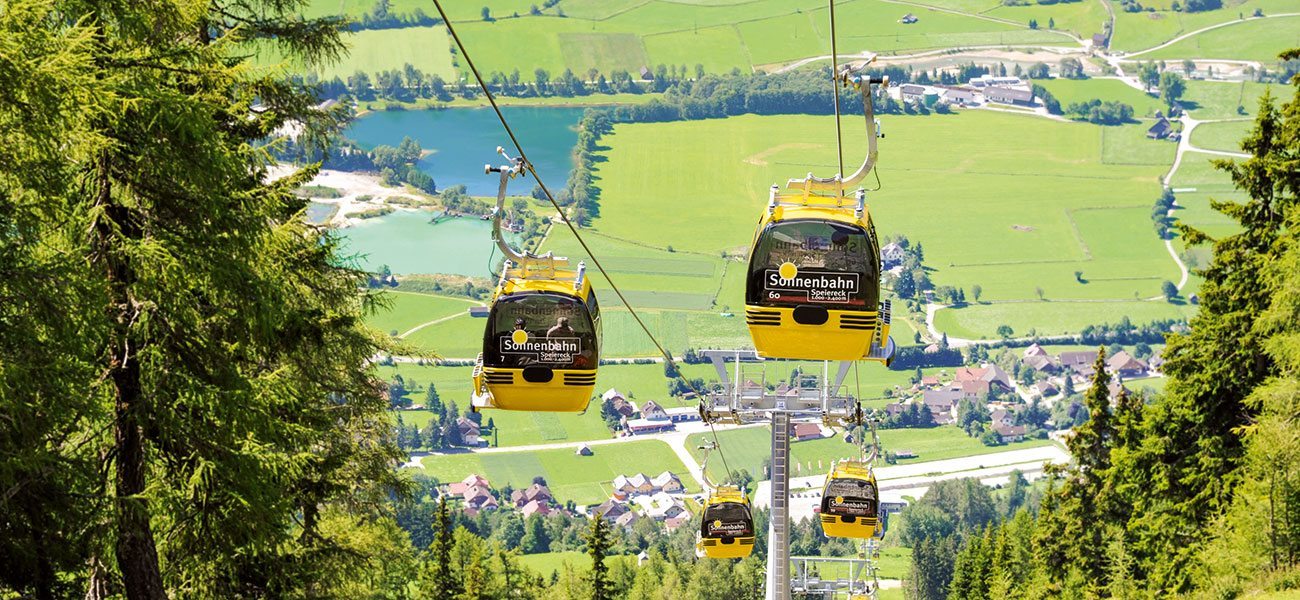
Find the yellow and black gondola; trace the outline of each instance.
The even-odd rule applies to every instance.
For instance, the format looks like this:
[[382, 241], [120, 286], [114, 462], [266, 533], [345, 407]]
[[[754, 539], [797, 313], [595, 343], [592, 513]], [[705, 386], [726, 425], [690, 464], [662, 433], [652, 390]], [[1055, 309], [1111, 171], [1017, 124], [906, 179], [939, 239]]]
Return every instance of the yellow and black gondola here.
[[566, 258], [517, 252], [505, 241], [500, 232], [506, 187], [509, 179], [523, 172], [523, 162], [513, 158], [512, 166], [489, 167], [485, 170], [502, 173], [497, 206], [493, 221], [493, 239], [507, 257], [498, 285], [493, 293], [482, 348], [473, 372], [473, 406], [481, 408], [550, 412], [581, 412], [585, 409], [595, 389], [601, 334], [600, 309], [583, 264], [571, 270]]
[[820, 520], [824, 534], [830, 537], [865, 539], [875, 536], [880, 527], [879, 514], [879, 489], [873, 472], [865, 461], [843, 460], [833, 465], [825, 483], [820, 508]]
[[712, 493], [706, 501], [702, 515], [701, 528], [697, 535], [696, 556], [712, 558], [744, 558], [752, 553], [755, 540], [755, 534], [751, 508], [747, 495], [740, 488], [733, 486], [721, 486]]
[[848, 179], [812, 177], [789, 181], [785, 193], [776, 185], [771, 188], [768, 205], [761, 214], [751, 247], [746, 285], [746, 322], [757, 351], [764, 357], [819, 360], [875, 360], [887, 362], [892, 358], [889, 303], [880, 301], [881, 266], [878, 241], [864, 192], [860, 189], [850, 197], [843, 193], [846, 187], [857, 185], [876, 163], [878, 129], [875, 123], [870, 90], [872, 81], [840, 75], [862, 89], [868, 128], [869, 151], [863, 165]]

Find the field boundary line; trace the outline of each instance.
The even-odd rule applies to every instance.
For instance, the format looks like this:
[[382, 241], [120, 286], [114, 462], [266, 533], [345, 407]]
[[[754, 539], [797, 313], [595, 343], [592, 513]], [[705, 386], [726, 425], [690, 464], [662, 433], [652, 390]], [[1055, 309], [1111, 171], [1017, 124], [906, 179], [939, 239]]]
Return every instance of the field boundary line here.
[[1071, 229], [1085, 257], [1086, 262], [1094, 259], [1089, 247], [1085, 241], [1074, 217], [1071, 209], [1062, 209], [1071, 225]]

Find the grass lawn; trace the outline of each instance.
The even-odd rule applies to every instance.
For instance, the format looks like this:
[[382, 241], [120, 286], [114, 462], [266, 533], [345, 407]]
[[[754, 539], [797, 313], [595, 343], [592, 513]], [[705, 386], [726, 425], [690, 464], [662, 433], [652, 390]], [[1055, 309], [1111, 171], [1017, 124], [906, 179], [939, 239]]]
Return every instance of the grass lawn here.
[[[908, 547], [889, 547], [880, 549], [880, 557], [877, 562], [878, 576], [882, 579], [901, 579], [909, 573], [912, 560], [912, 549]], [[847, 564], [823, 563], [817, 569], [823, 579], [840, 577], [847, 578], [848, 574]]]
[[397, 291], [388, 291], [384, 294], [390, 303], [390, 307], [367, 317], [367, 324], [385, 333], [396, 332], [398, 336], [418, 325], [467, 311], [469, 307], [480, 303], [468, 299], [420, 293]]
[[1142, 123], [1102, 128], [1102, 159], [1105, 164], [1146, 165], [1168, 166], [1172, 164], [1177, 152], [1177, 143], [1165, 140], [1153, 140], [1146, 137], [1146, 131], [1152, 122]]
[[[561, 570], [566, 563], [578, 571], [589, 571], [591, 566], [591, 558], [585, 551], [565, 551], [523, 555], [518, 558], [523, 565], [537, 572], [548, 580], [555, 573]], [[635, 566], [636, 557], [632, 555], [624, 555], [620, 556], [607, 556], [605, 561], [616, 561], [620, 560], [628, 562], [630, 566]], [[605, 562], [607, 567], [611, 566], [611, 562]]]
[[[1126, 315], [1133, 323], [1142, 324], [1158, 319], [1177, 318], [1190, 318], [1196, 307], [1183, 304], [1174, 304], [1162, 301], [1126, 301], [1106, 302], [1030, 301], [1028, 302], [969, 305], [963, 308], [940, 310], [935, 317], [935, 327], [954, 337], [972, 339], [997, 339], [996, 329], [1003, 324], [1011, 325], [1014, 331], [1013, 337], [1029, 335], [1033, 332], [1043, 336], [1077, 332], [1088, 325], [1119, 322]], [[1160, 282], [1156, 281], [1152, 288], [1157, 294]]]
[[1289, 98], [1289, 93], [1284, 86], [1247, 82], [1187, 81], [1187, 90], [1181, 103], [1188, 109], [1191, 116], [1201, 120], [1231, 119], [1252, 117], [1258, 113], [1259, 98], [1269, 89], [1276, 100], [1280, 96]]
[[1241, 145], [1242, 141], [1254, 127], [1254, 120], [1239, 120], [1235, 121], [1212, 122], [1199, 124], [1192, 132], [1191, 142], [1196, 148], [1233, 152], [1242, 152]]
[[1124, 385], [1130, 389], [1136, 391], [1150, 390], [1158, 394], [1163, 392], [1168, 379], [1164, 377], [1154, 377], [1141, 379], [1125, 380]]
[[1088, 38], [1093, 34], [1102, 31], [1103, 24], [1107, 19], [1107, 13], [1103, 4], [1098, 1], [1085, 1], [1081, 2], [1063, 3], [1046, 5], [1034, 3], [1022, 6], [1008, 6], [1000, 5], [981, 13], [988, 16], [1006, 19], [1027, 24], [1030, 19], [1036, 19], [1041, 29], [1047, 29], [1050, 21], [1054, 21], [1056, 30], [1070, 31], [1082, 38]]
[[[918, 458], [899, 462], [906, 463], [940, 460], [1050, 445], [1049, 440], [1033, 440], [989, 448], [952, 425], [926, 429], [880, 430], [881, 444], [886, 451], [910, 450], [919, 454]], [[761, 465], [770, 452], [770, 429], [763, 427], [718, 432], [718, 437], [732, 470], [747, 469], [761, 479]], [[831, 462], [840, 458], [857, 455], [857, 446], [844, 443], [842, 437], [838, 435], [830, 438], [794, 443], [792, 447], [793, 476], [814, 475], [829, 469]], [[712, 437], [712, 433], [691, 435], [687, 447], [694, 448]], [[691, 450], [698, 456], [698, 450]]]
[[527, 486], [535, 476], [543, 476], [559, 502], [571, 500], [579, 504], [596, 504], [609, 498], [610, 484], [616, 475], [642, 472], [653, 476], [667, 470], [678, 474], [689, 492], [700, 490], [680, 461], [666, 443], [654, 439], [593, 447], [593, 456], [576, 456], [573, 450], [563, 449], [531, 452], [473, 453], [428, 456], [423, 461], [427, 473], [442, 481], [458, 481], [471, 474], [482, 474], [497, 488], [508, 484], [518, 488]]
[[1143, 60], [1214, 59], [1254, 60], [1266, 63], [1278, 63], [1278, 54], [1286, 49], [1300, 46], [1300, 16], [1260, 19], [1253, 19], [1197, 34], [1161, 49], [1140, 56]]
[[1035, 84], [1040, 85], [1053, 94], [1064, 108], [1072, 103], [1084, 102], [1094, 99], [1119, 101], [1133, 106], [1136, 116], [1149, 116], [1164, 109], [1164, 104], [1158, 98], [1142, 92], [1117, 79], [1094, 78], [1077, 80], [1060, 78], [1045, 80], [1034, 80]]
[[359, 70], [372, 75], [377, 72], [392, 69], [401, 69], [408, 63], [423, 71], [426, 75], [437, 74], [450, 81], [457, 80], [457, 73], [448, 50], [450, 42], [445, 27], [412, 27], [408, 28], [377, 30], [363, 30], [344, 35], [343, 40], [348, 46], [348, 51], [338, 63], [309, 67], [295, 63], [285, 63], [277, 49], [268, 44], [262, 46], [256, 58], [257, 63], [266, 66], [282, 64], [292, 72], [316, 72], [324, 81], [337, 76], [345, 80]]
[[[1153, 47], [1183, 34], [1216, 24], [1239, 20], [1241, 15], [1250, 16], [1258, 7], [1267, 14], [1283, 12], [1294, 12], [1295, 5], [1293, 0], [1247, 0], [1243, 2], [1232, 1], [1224, 2], [1222, 9], [1189, 13], [1168, 10], [1171, 2], [1156, 0], [1142, 5], [1157, 8], [1156, 12], [1127, 13], [1115, 6], [1116, 26], [1110, 44], [1112, 50], [1133, 52]], [[1249, 40], [1233, 39], [1232, 43], [1245, 43]], [[1234, 30], [1236, 26], [1224, 28], [1229, 31]], [[1149, 55], [1141, 55], [1141, 59], [1148, 59]], [[1239, 30], [1235, 34], [1239, 35], [1243, 32]]]
[[[1175, 193], [1179, 207], [1175, 214], [1179, 221], [1198, 228], [1211, 235], [1222, 235], [1236, 231], [1238, 227], [1235, 221], [1210, 207], [1211, 200], [1230, 201], [1245, 201], [1245, 195], [1235, 189], [1228, 174], [1215, 169], [1210, 161], [1226, 157], [1196, 152], [1187, 152], [1172, 182], [1175, 189], [1192, 190]], [[1194, 130], [1193, 139], [1198, 134]]]

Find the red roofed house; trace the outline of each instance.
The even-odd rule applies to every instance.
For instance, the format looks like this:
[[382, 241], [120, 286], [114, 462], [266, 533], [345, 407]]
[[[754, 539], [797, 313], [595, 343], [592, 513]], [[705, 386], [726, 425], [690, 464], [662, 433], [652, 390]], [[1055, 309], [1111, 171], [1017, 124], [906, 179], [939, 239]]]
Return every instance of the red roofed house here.
[[454, 496], [462, 496], [469, 488], [477, 486], [486, 487], [490, 487], [487, 479], [477, 474], [471, 474], [460, 482], [451, 483], [448, 487], [449, 493]]
[[1026, 426], [998, 426], [993, 428], [1003, 443], [1017, 442], [1023, 440], [1026, 432]]
[[823, 437], [820, 425], [813, 423], [796, 423], [793, 428], [793, 433], [795, 441], [802, 441], [812, 439], [817, 439]]
[[1147, 368], [1147, 364], [1139, 359], [1133, 357], [1125, 351], [1122, 350], [1112, 356], [1106, 361], [1107, 369], [1122, 376], [1131, 378], [1138, 377], [1145, 375]]
[[522, 507], [521, 512], [524, 518], [528, 518], [534, 514], [538, 514], [542, 516], [548, 515], [553, 510], [546, 503], [538, 500], [534, 500], [529, 502]]

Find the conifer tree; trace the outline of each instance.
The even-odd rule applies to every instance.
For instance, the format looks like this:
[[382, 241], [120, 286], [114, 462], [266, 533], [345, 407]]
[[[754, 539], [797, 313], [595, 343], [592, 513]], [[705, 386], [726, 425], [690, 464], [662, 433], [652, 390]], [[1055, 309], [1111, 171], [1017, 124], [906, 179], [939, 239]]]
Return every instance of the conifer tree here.
[[611, 548], [608, 526], [605, 522], [604, 518], [597, 515], [592, 518], [592, 523], [588, 533], [585, 537], [587, 545], [587, 552], [593, 561], [590, 574], [591, 594], [591, 600], [610, 600], [613, 596], [608, 575], [608, 567], [605, 563], [605, 559]]

